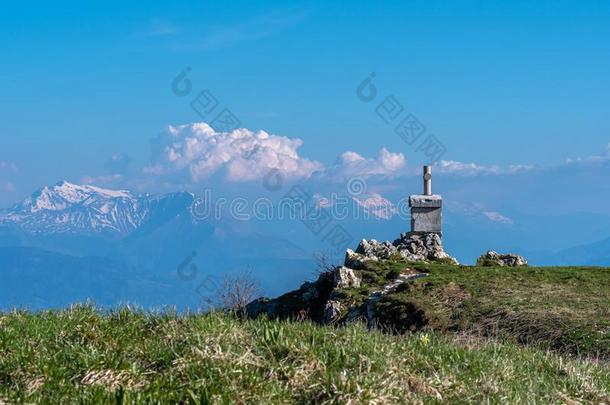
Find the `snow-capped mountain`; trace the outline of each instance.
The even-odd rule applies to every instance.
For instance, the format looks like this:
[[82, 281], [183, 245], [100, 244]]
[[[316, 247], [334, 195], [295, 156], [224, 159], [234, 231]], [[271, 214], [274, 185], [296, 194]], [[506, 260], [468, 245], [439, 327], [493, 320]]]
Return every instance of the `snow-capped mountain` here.
[[[217, 278], [232, 272], [254, 268], [263, 288], [275, 295], [302, 282], [313, 267], [311, 255], [283, 233], [262, 232], [241, 221], [204, 221], [193, 216], [190, 209], [194, 199], [193, 193], [180, 192], [157, 195], [135, 195], [127, 191], [106, 190], [98, 187], [62, 182], [43, 188], [10, 209], [0, 211], [0, 310], [20, 306], [44, 308], [90, 299], [101, 305], [115, 305], [126, 301], [149, 306], [175, 305], [182, 308], [196, 308], [209, 297], [214, 297]], [[180, 269], [186, 258], [193, 261], [188, 266], [194, 278], [185, 278]], [[301, 222], [294, 222], [295, 227], [302, 227]]]
[[[20, 203], [7, 210], [0, 211], [0, 225], [11, 225], [33, 234], [46, 233], [107, 234], [125, 235], [139, 228], [152, 218], [158, 216], [157, 209], [176, 211], [188, 207], [193, 197], [188, 193], [177, 193], [160, 196], [135, 196], [125, 190], [109, 190], [87, 185], [78, 185], [64, 181], [42, 188]], [[177, 206], [171, 210], [172, 204]]]
[[363, 213], [371, 216], [377, 219], [390, 220], [398, 211], [391, 201], [376, 193], [371, 193], [373, 194], [356, 197], [351, 197], [352, 199], [363, 212]]

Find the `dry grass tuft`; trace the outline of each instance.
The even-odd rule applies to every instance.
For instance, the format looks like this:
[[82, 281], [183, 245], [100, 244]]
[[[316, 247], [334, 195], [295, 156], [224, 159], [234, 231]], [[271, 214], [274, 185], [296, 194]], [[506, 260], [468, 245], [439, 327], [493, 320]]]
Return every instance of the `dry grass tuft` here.
[[130, 372], [124, 370], [120, 371], [108, 369], [104, 370], [91, 370], [81, 379], [80, 384], [87, 386], [99, 386], [104, 388], [108, 391], [114, 391], [120, 387], [122, 387], [132, 391], [138, 391], [144, 388], [147, 384], [145, 380], [132, 375]]

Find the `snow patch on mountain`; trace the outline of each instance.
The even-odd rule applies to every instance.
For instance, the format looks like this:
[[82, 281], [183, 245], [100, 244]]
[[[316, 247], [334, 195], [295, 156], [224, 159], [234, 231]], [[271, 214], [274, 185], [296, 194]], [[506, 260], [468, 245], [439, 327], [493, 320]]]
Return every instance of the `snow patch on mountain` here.
[[12, 225], [32, 233], [74, 233], [97, 234], [101, 233], [122, 234], [127, 234], [138, 228], [146, 222], [151, 215], [151, 207], [157, 207], [159, 200], [167, 200], [170, 205], [174, 202], [182, 208], [185, 204], [184, 199], [178, 199], [175, 194], [164, 196], [133, 196], [130, 192], [123, 190], [110, 190], [88, 185], [78, 185], [63, 181], [51, 186], [42, 188], [20, 203], [7, 210], [0, 211], [0, 225]]
[[357, 197], [351, 197], [356, 204], [366, 212], [373, 215], [376, 219], [390, 220], [397, 212], [397, 208], [393, 205], [391, 201], [376, 193], [373, 193], [369, 195]]

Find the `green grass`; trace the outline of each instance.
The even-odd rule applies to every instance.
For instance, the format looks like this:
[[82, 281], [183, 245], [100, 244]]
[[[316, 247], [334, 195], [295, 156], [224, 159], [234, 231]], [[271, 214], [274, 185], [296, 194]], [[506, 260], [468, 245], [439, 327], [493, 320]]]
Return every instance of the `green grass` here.
[[[370, 331], [361, 323], [348, 323], [339, 327], [276, 319], [241, 320], [222, 314], [193, 315], [153, 314], [124, 309], [105, 314], [85, 305], [61, 311], [0, 313], [0, 403], [314, 403], [610, 403], [610, 270], [601, 268], [476, 267], [439, 264], [407, 264], [396, 258], [357, 271], [363, 282], [360, 288], [337, 291], [333, 297], [346, 305], [362, 306], [369, 295], [397, 277], [407, 266], [430, 274], [402, 286], [376, 304], [385, 331], [402, 332], [397, 334]], [[277, 304], [287, 318], [303, 310], [302, 290], [284, 294]], [[309, 302], [310, 315], [321, 316], [326, 297]], [[327, 274], [321, 278], [321, 296], [328, 297], [333, 282]]]
[[[533, 345], [545, 350], [550, 349], [558, 352], [610, 360], [610, 269], [590, 267], [487, 267], [405, 263], [402, 259], [396, 257], [389, 260], [368, 263], [366, 268], [355, 271], [362, 280], [361, 286], [334, 291], [332, 299], [341, 301], [342, 313], [336, 323], [340, 324], [358, 318], [365, 318], [367, 302], [372, 293], [380, 290], [402, 273], [425, 272], [428, 276], [403, 284], [395, 291], [383, 297], [376, 305], [377, 314], [375, 322], [387, 331], [402, 333], [422, 331], [440, 333], [465, 333], [506, 340], [521, 344]], [[333, 280], [317, 284], [323, 287], [318, 299], [313, 304], [302, 299], [302, 291], [294, 291], [277, 298], [275, 316], [282, 319], [295, 319], [305, 310], [313, 321], [322, 322], [325, 302], [329, 299]]]
[[[36, 313], [14, 312], [0, 316], [0, 402], [57, 403], [362, 403], [468, 403], [562, 403], [573, 401], [592, 403], [610, 403], [610, 372], [608, 365], [523, 346], [452, 335], [423, 334], [394, 335], [370, 332], [360, 323], [339, 328], [303, 323], [263, 319], [242, 321], [229, 316], [216, 314], [182, 316], [170, 313], [154, 315], [124, 309], [104, 315], [89, 307], [75, 307], [68, 310]], [[430, 278], [433, 283], [452, 274], [439, 274]]]
[[389, 325], [399, 331], [420, 330], [471, 332], [509, 339], [517, 343], [534, 345], [563, 352], [610, 359], [610, 269], [585, 267], [523, 267], [519, 268], [434, 265], [414, 265], [418, 270], [428, 272], [429, 276], [404, 285], [394, 294], [383, 299], [379, 304], [379, 308]]

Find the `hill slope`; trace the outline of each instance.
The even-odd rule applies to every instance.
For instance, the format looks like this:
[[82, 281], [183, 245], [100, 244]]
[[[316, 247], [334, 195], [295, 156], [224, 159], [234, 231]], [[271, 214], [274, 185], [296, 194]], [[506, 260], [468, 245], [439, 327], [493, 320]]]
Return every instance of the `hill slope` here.
[[290, 292], [272, 300], [260, 299], [249, 305], [249, 312], [252, 317], [263, 313], [273, 318], [296, 318], [306, 313], [308, 317], [319, 323], [345, 324], [360, 319], [380, 328], [394, 332], [425, 331], [475, 334], [504, 339], [521, 344], [534, 344], [545, 349], [610, 359], [610, 269], [587, 267], [484, 267], [437, 264], [407, 263], [398, 257], [387, 260], [366, 263], [362, 268], [353, 271], [355, 277], [361, 280], [359, 285], [337, 287], [337, 272], [324, 274], [314, 283], [306, 283], [298, 290]]

